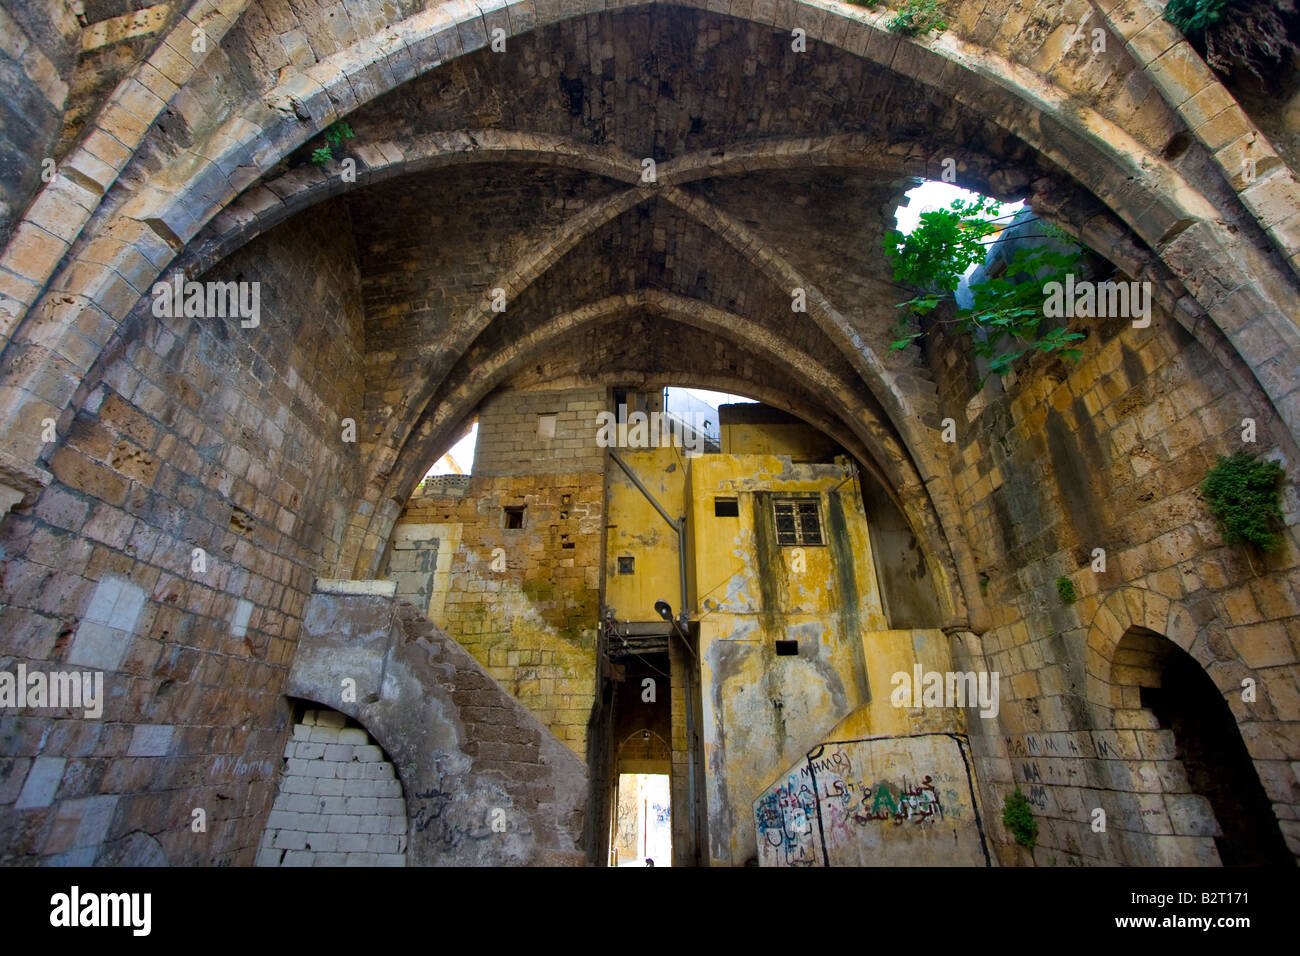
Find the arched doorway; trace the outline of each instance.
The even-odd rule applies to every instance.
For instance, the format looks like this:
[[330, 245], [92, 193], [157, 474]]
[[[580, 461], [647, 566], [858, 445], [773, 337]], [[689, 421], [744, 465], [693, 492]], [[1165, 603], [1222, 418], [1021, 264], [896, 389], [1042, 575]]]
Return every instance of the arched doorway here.
[[610, 866], [644, 865], [672, 865], [671, 781], [672, 765], [669, 744], [658, 732], [645, 728], [630, 734], [618, 747], [613, 802]]
[[291, 738], [287, 744], [276, 799], [264, 831], [257, 859], [257, 866], [406, 866], [407, 814], [402, 787], [391, 758], [361, 724], [342, 713], [318, 705], [298, 703]]
[[[1153, 715], [1159, 732], [1168, 732], [1173, 737], [1172, 757], [1181, 765], [1188, 794], [1205, 798], [1213, 814], [1199, 822], [1193, 801], [1173, 805], [1171, 816], [1177, 814], [1179, 805], [1186, 807], [1186, 819], [1172, 821], [1176, 831], [1203, 829], [1209, 823], [1218, 824], [1210, 832], [1224, 866], [1294, 865], [1294, 860], [1285, 843], [1272, 808], [1225, 697], [1195, 659], [1163, 635], [1136, 625], [1127, 630], [1115, 650], [1112, 673], [1115, 685], [1136, 688], [1141, 707]], [[1178, 787], [1180, 780], [1166, 780], [1167, 790]]]

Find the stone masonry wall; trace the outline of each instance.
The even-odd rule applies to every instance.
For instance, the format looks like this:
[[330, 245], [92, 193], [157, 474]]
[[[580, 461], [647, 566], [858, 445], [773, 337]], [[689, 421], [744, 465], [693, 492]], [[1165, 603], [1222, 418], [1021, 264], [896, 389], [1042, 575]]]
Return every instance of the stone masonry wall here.
[[[0, 3], [0, 81], [6, 93], [0, 99], [0, 249], [10, 240], [13, 229], [42, 184], [43, 158], [63, 158], [54, 148], [80, 47], [80, 29], [68, 5], [62, 2], [40, 3]], [[53, 238], [38, 231], [33, 236], [34, 241]]]
[[[1041, 829], [1033, 860], [1040, 864], [1216, 864], [1215, 821], [1207, 801], [1191, 792], [1169, 734], [1141, 704], [1131, 659], [1115, 644], [1134, 627], [1145, 628], [1182, 646], [1205, 668], [1228, 702], [1292, 853], [1300, 852], [1300, 664], [1300, 532], [1289, 526], [1280, 550], [1266, 557], [1226, 546], [1197, 489], [1218, 456], [1240, 451], [1282, 459], [1288, 471], [1283, 507], [1291, 523], [1296, 519], [1295, 449], [1279, 435], [1268, 399], [1239, 365], [1236, 376], [1167, 314], [1157, 310], [1148, 329], [1117, 319], [1076, 322], [1090, 332], [1081, 362], [1022, 361], [1006, 395], [993, 383], [973, 399], [979, 378], [964, 344], [943, 340], [930, 353], [947, 414], [957, 421], [957, 443], [947, 447], [962, 510], [987, 587], [995, 627], [980, 637], [958, 642], [958, 665], [999, 671], [1003, 700], [996, 720], [971, 715], [972, 741], [986, 805], [996, 807], [1018, 785], [1030, 800]], [[992, 833], [1004, 862], [1029, 862], [992, 814]], [[1095, 807], [1107, 812], [1107, 833], [1094, 832], [1090, 825]], [[1078, 600], [1067, 602], [1057, 588], [1061, 576], [1071, 581]], [[1245, 418], [1257, 422], [1257, 442], [1242, 442]], [[1245, 677], [1259, 685], [1256, 702], [1242, 700]], [[1096, 548], [1105, 549], [1105, 572], [1092, 571]]]
[[[331, 703], [365, 727], [392, 760], [406, 796], [408, 862], [412, 865], [580, 865], [587, 859], [583, 836], [588, 790], [587, 766], [487, 674], [478, 662], [409, 603], [376, 594], [349, 592], [353, 582], [330, 582], [335, 591], [313, 593], [286, 692], [301, 699]], [[355, 694], [342, 692], [344, 677], [354, 681]]]
[[[595, 694], [595, 639], [601, 588], [603, 504], [603, 477], [599, 472], [493, 477], [473, 475], [466, 497], [421, 496], [411, 499], [395, 527], [395, 535], [410, 526], [429, 523], [459, 531], [459, 547], [451, 558], [449, 575], [434, 578], [447, 591], [434, 595], [433, 605], [443, 613], [434, 620], [487, 668], [488, 672], [579, 755], [585, 757], [587, 724]], [[504, 528], [504, 507], [526, 507], [523, 530]], [[480, 437], [487, 433], [481, 421]]]
[[363, 727], [336, 711], [311, 709], [294, 725], [292, 737], [285, 747], [285, 766], [280, 777], [278, 793], [267, 823], [257, 861], [258, 866], [404, 866], [406, 861], [407, 816], [401, 788], [391, 763]]
[[[558, 391], [514, 391], [497, 393], [483, 404], [479, 417], [479, 428], [473, 473], [482, 476], [553, 474], [559, 472], [598, 472], [603, 470], [604, 452], [597, 444], [597, 415], [608, 406], [604, 390], [587, 388]], [[554, 416], [553, 437], [548, 438], [541, 432], [540, 420], [546, 416]]]
[[[1109, 683], [1119, 632], [1141, 624], [1183, 643], [1226, 694], [1293, 850], [1299, 848], [1300, 507], [1289, 484], [1287, 544], [1262, 563], [1222, 544], [1194, 489], [1217, 453], [1238, 450], [1241, 417], [1259, 421], [1259, 451], [1280, 455], [1293, 473], [1300, 454], [1273, 424], [1266, 392], [1300, 434], [1292, 310], [1300, 245], [1294, 176], [1152, 4], [1128, 0], [1096, 9], [1111, 42], [1101, 58], [1068, 40], [1079, 6], [955, 0], [945, 41], [905, 40], [854, 13], [792, 4], [774, 14], [767, 3], [701, 12], [657, 6], [605, 12], [582, 2], [496, 12], [512, 36], [510, 57], [479, 47], [482, 11], [453, 4], [403, 23], [425, 0], [359, 0], [336, 18], [311, 0], [233, 6], [208, 20], [214, 42], [202, 59], [171, 47], [97, 109], [100, 84], [66, 89], [84, 44], [76, 9], [92, 21], [129, 3], [1, 2], [0, 235], [42, 190], [5, 250], [0, 282], [6, 451], [55, 480], [0, 520], [0, 666], [102, 669], [108, 698], [99, 719], [27, 713], [0, 715], [0, 862], [89, 863], [134, 858], [217, 865], [253, 862], [290, 719], [282, 688], [313, 581], [323, 567], [371, 575], [422, 450], [412, 434], [435, 440], [479, 403], [484, 368], [501, 341], [531, 342], [520, 315], [532, 297], [539, 322], [576, 290], [623, 291], [568, 283], [604, 259], [636, 288], [752, 291], [801, 271], [833, 300], [815, 313], [824, 327], [866, 287], [786, 227], [762, 224], [743, 183], [717, 188], [687, 179], [633, 197], [636, 157], [720, 156], [727, 171], [805, 161], [838, 163], [868, 140], [916, 161], [884, 166], [888, 176], [927, 172], [952, 148], [971, 185], [1073, 180], [1114, 208], [1213, 314], [1202, 326], [1227, 329], [1252, 367], [1236, 378], [1162, 315], [1148, 331], [1113, 328], [1089, 342], [1079, 366], [1039, 362], [979, 408], [966, 405], [976, 377], [960, 349], [927, 351], [942, 408], [960, 427], [956, 446], [936, 445], [908, 417], [932, 408], [909, 398], [890, 417], [927, 472], [946, 455], [958, 499], [944, 506], [945, 534], [970, 543], [988, 584], [995, 626], [964, 652], [1003, 672], [1008, 701], [978, 746], [989, 793], [1023, 782], [1044, 820], [1041, 862], [1200, 859], [1206, 822], [1181, 815], [1163, 734], [1150, 732], [1134, 686]], [[385, 200], [409, 182], [319, 206], [243, 248], [208, 277], [263, 282], [262, 328], [204, 319], [156, 319], [137, 301], [162, 263], [238, 232], [263, 212], [273, 222], [343, 184], [289, 154], [345, 114], [355, 125], [362, 169], [423, 162], [412, 141], [454, 129], [453, 152], [511, 140], [545, 165], [565, 154], [610, 175], [498, 172], [487, 215], [475, 215], [477, 174], [435, 175], [425, 194], [451, 188], [457, 200], [431, 212], [414, 191], [400, 221]], [[498, 664], [529, 694], [536, 647], [585, 680], [581, 627], [593, 586], [550, 588], [554, 569], [588, 569], [585, 543], [562, 530], [558, 549], [485, 521], [459, 578], [467, 640], [486, 632], [472, 609], [487, 606]], [[668, 331], [649, 345], [623, 317], [608, 325], [609, 355], [578, 354], [593, 374], [681, 366], [680, 355], [734, 381], [800, 379], [833, 361], [832, 376], [807, 388], [835, 396], [834, 414], [857, 415], [855, 393], [930, 392], [925, 376], [863, 381], [867, 350], [885, 356], [891, 297], [882, 308], [787, 369], [789, 333], [774, 325], [771, 351], [747, 352], [750, 319], [678, 335], [659, 315], [637, 321]], [[590, 502], [583, 469], [568, 503], [524, 445], [538, 409], [525, 407], [514, 440], [485, 456], [494, 495], [544, 511]], [[361, 231], [369, 281], [409, 269], [418, 285], [374, 281], [373, 337], [362, 332], [361, 288], [348, 221], [382, 223]], [[532, 283], [487, 330], [462, 324], [501, 275]], [[36, 178], [59, 125], [82, 140], [46, 188]], [[522, 347], [508, 356], [514, 372], [555, 368], [563, 356]], [[1119, 809], [1108, 840], [1086, 831], [1086, 810], [1099, 800]], [[785, 18], [809, 18], [810, 56], [789, 49]], [[695, 251], [732, 240], [744, 272]], [[356, 417], [367, 462], [338, 436], [343, 417]], [[636, 200], [636, 235], [619, 240], [618, 203]], [[760, 129], [781, 157], [735, 155]], [[517, 564], [488, 574], [486, 544]], [[1108, 571], [1086, 571], [1091, 548], [1107, 549]], [[776, 221], [821, 223], [820, 205]], [[582, 711], [553, 695], [556, 722]], [[1080, 599], [1060, 600], [1058, 577], [1070, 578]], [[1259, 682], [1258, 702], [1236, 693], [1245, 678]], [[189, 830], [193, 809], [207, 810], [207, 832]], [[326, 55], [349, 69], [305, 72]], [[537, 72], [544, 62], [564, 62], [564, 77]], [[132, 59], [153, 44], [143, 40], [120, 47]], [[580, 255], [552, 271], [570, 240]], [[495, 214], [514, 205], [529, 228]], [[208, 220], [242, 192], [240, 209]]]
[[[603, 388], [498, 393], [485, 402], [480, 413], [474, 471], [463, 494], [441, 495], [427, 491], [410, 499], [394, 528], [394, 541], [426, 524], [458, 545], [446, 576], [435, 575], [434, 620], [481, 662], [491, 674], [576, 753], [585, 757], [587, 725], [595, 693], [595, 638], [601, 590], [604, 497], [602, 471], [605, 450], [596, 445], [596, 415], [606, 404]], [[506, 529], [506, 507], [524, 507], [523, 529]], [[553, 438], [539, 431], [540, 416], [555, 415]]]
[[[100, 719], [28, 711], [0, 714], [0, 856], [7, 862], [89, 862], [141, 831], [158, 841], [171, 864], [249, 864], [253, 863], [290, 723], [281, 688], [308, 595], [321, 563], [336, 551], [355, 488], [355, 446], [342, 442], [341, 418], [360, 414], [360, 293], [348, 230], [337, 207], [327, 205], [264, 236], [215, 268], [207, 278], [260, 282], [260, 326], [245, 330], [237, 318], [154, 318], [148, 296], [83, 386], [72, 415], [46, 451], [55, 482], [0, 523], [0, 631], [6, 638], [0, 669], [103, 670], [106, 702]], [[190, 830], [195, 808], [206, 810], [207, 832]]]

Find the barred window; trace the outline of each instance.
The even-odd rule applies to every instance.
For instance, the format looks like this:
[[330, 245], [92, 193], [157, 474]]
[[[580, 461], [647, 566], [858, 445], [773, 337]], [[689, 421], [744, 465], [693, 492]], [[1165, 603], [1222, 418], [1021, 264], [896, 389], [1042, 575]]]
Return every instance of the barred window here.
[[777, 500], [774, 504], [777, 540], [779, 545], [823, 545], [820, 526], [819, 502], [815, 499], [795, 499], [793, 500]]

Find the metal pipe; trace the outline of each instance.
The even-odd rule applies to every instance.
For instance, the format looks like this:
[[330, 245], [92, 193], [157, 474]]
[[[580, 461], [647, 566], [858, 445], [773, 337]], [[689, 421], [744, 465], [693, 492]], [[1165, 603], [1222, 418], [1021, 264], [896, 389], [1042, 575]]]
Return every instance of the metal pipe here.
[[[687, 586], [685, 532], [686, 520], [685, 516], [674, 519], [658, 501], [640, 479], [621, 458], [616, 452], [610, 450], [609, 455], [676, 533], [678, 541], [679, 575], [679, 605], [680, 617], [687, 618]], [[687, 642], [687, 647], [694, 659], [699, 660], [694, 651]], [[676, 628], [682, 630], [679, 622]], [[683, 632], [683, 639], [685, 644], [685, 637]]]
[[658, 502], [639, 478], [621, 458], [616, 452], [610, 450], [609, 454], [614, 461], [625, 473], [634, 484], [667, 522], [675, 528], [679, 528], [678, 520], [671, 517], [668, 513]]
[[[612, 448], [608, 454], [677, 534], [678, 543], [680, 600], [679, 607], [679, 618], [669, 622], [698, 666], [698, 656], [691, 646], [681, 620], [687, 620], [686, 517], [672, 518], [638, 477]], [[684, 662], [683, 669], [686, 679], [684, 690], [687, 724], [689, 812], [691, 840], [696, 863], [700, 855], [696, 781], [697, 740], [692, 699], [692, 676], [689, 664]]]
[[682, 691], [682, 697], [686, 702], [686, 791], [690, 796], [688, 811], [690, 822], [690, 848], [695, 864], [699, 865], [699, 824], [695, 810], [695, 745], [695, 724], [694, 717], [695, 709], [690, 704], [690, 665], [682, 660], [681, 670], [686, 676], [686, 684]]
[[686, 638], [685, 625], [690, 619], [687, 611], [688, 591], [686, 563], [686, 519], [684, 515], [676, 525], [679, 553], [679, 575], [680, 605], [677, 625], [683, 641], [693, 658], [698, 664], [698, 657]]

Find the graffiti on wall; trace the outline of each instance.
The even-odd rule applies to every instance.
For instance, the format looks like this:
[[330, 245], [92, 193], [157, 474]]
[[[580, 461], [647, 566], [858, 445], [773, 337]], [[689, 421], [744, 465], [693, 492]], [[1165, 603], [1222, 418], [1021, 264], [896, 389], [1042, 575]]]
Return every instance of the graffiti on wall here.
[[821, 862], [815, 852], [815, 842], [812, 830], [816, 813], [815, 800], [809, 785], [799, 782], [797, 775], [791, 775], [786, 782], [768, 790], [756, 802], [755, 809], [761, 860], [776, 853], [780, 861], [767, 865], [801, 866], [816, 865]]
[[754, 805], [760, 865], [772, 866], [882, 865], [887, 863], [988, 865], [989, 860], [972, 786], [965, 738], [955, 734], [923, 734], [911, 736], [828, 742], [816, 746], [803, 761], [759, 796]]

